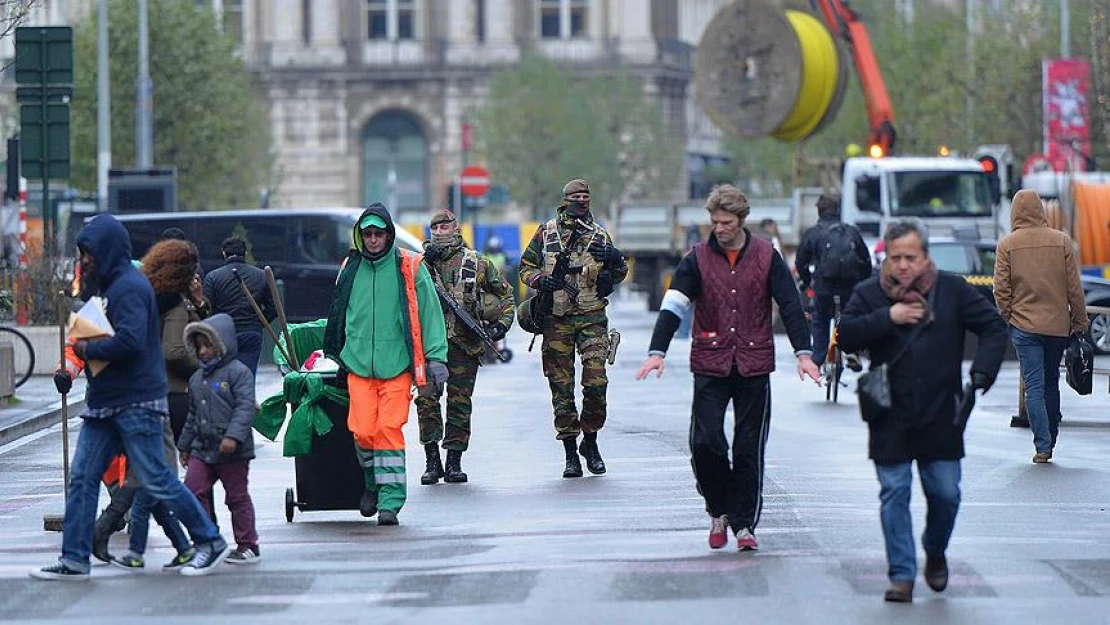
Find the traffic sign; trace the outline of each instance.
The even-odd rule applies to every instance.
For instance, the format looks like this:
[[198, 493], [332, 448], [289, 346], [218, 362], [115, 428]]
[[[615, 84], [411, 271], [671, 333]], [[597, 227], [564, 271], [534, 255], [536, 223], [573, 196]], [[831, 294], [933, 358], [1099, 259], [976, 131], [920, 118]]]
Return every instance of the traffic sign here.
[[468, 166], [462, 170], [459, 181], [461, 195], [468, 197], [476, 197], [483, 196], [489, 191], [491, 184], [488, 171], [484, 168], [480, 166]]

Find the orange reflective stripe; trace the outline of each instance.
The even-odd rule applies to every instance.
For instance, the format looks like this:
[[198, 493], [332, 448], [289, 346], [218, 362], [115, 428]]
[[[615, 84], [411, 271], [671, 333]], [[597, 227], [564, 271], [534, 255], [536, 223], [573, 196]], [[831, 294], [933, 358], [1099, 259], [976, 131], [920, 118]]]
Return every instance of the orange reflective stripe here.
[[413, 351], [412, 356], [414, 381], [416, 386], [423, 386], [427, 384], [426, 373], [426, 364], [422, 339], [422, 334], [416, 288], [416, 279], [423, 256], [406, 250], [401, 250], [402, 258], [401, 268], [406, 296]]
[[70, 337], [67, 341], [65, 349], [65, 363], [58, 363], [57, 369], [64, 369], [75, 379], [82, 371], [84, 367], [84, 361], [77, 357], [73, 349], [74, 340]]
[[121, 454], [115, 457], [110, 463], [102, 478], [105, 485], [118, 484], [122, 486], [125, 480], [126, 470], [126, 458]]

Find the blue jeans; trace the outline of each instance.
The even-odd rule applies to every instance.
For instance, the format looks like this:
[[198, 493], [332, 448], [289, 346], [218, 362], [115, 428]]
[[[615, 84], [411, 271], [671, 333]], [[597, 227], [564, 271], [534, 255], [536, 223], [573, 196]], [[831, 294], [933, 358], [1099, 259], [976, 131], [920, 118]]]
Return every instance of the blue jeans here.
[[[911, 462], [887, 464], [875, 464], [880, 485], [881, 517], [888, 563], [888, 577], [891, 582], [915, 582], [917, 566], [910, 507], [912, 484]], [[927, 557], [944, 555], [953, 530], [960, 502], [961, 465], [959, 460], [918, 462], [918, 471], [923, 490], [927, 499], [927, 513], [922, 542]]]
[[190, 542], [183, 529], [175, 516], [164, 501], [157, 500], [144, 489], [140, 489], [135, 498], [132, 509], [129, 547], [132, 552], [138, 555], [144, 554], [147, 546], [149, 527], [149, 520], [152, 515], [162, 528], [176, 550], [180, 553], [190, 548]]
[[236, 336], [238, 347], [237, 359], [248, 367], [253, 375], [256, 375], [261, 353], [263, 340], [262, 332], [259, 330], [252, 331], [238, 332]]
[[74, 570], [88, 573], [101, 478], [111, 460], [123, 450], [143, 486], [143, 491], [158, 499], [166, 502], [177, 518], [185, 526], [196, 545], [206, 544], [222, 538], [193, 495], [187, 490], [167, 463], [163, 445], [163, 425], [161, 416], [149, 410], [132, 408], [106, 419], [85, 419], [81, 429], [73, 462], [66, 502], [61, 563]]
[[1026, 412], [1033, 434], [1035, 450], [1039, 453], [1047, 453], [1053, 449], [1057, 439], [1060, 420], [1059, 368], [1067, 343], [1067, 338], [1031, 333], [1011, 326], [1011, 338], [1019, 359], [1024, 388], [1024, 395]]

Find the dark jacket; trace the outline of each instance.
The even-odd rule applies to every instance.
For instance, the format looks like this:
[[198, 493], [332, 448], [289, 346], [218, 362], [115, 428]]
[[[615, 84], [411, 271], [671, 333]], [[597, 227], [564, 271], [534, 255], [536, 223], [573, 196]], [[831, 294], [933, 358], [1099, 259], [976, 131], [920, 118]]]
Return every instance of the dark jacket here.
[[234, 256], [227, 259], [225, 264], [205, 276], [203, 286], [204, 294], [209, 303], [212, 314], [227, 313], [234, 321], [236, 332], [261, 331], [262, 326], [235, 276], [236, 272], [241, 276], [268, 321], [272, 321], [277, 316], [274, 303], [271, 297], [264, 271], [246, 262], [244, 257]]
[[[695, 311], [704, 303], [712, 306], [711, 294], [705, 286], [705, 277], [694, 252], [689, 252], [683, 258], [674, 272], [652, 335], [649, 351], [665, 353], [674, 334], [680, 324], [680, 307], [696, 302]], [[767, 273], [767, 290], [777, 305], [792, 346], [797, 353], [811, 350], [811, 338], [798, 291], [786, 263], [777, 251], [771, 250], [769, 267]], [[705, 246], [707, 251], [721, 258], [726, 256], [715, 235], [711, 234]], [[740, 250], [737, 266], [742, 264], [754, 240], [749, 232], [744, 246]], [[753, 306], [769, 306], [769, 302], [754, 302]], [[770, 311], [766, 310], [768, 321], [770, 320]], [[692, 369], [696, 366], [691, 362]]]
[[[959, 276], [940, 271], [930, 300], [934, 319], [915, 339], [905, 354], [888, 368], [892, 395], [893, 408], [883, 414], [864, 414], [870, 429], [869, 455], [876, 463], [895, 463], [914, 459], [923, 461], [960, 459], [964, 456], [963, 431], [954, 426], [953, 422], [962, 388], [962, 359], [966, 330], [979, 335], [978, 349], [970, 371], [983, 373], [993, 382], [1000, 367], [1008, 340], [1006, 324], [986, 298]], [[895, 357], [916, 326], [897, 325], [890, 319], [889, 310], [892, 303], [882, 291], [877, 278], [872, 278], [858, 285], [841, 316], [838, 335], [841, 348], [848, 353], [869, 350], [872, 368]]]
[[196, 310], [188, 305], [184, 297], [177, 293], [163, 293], [155, 297], [159, 308], [162, 330], [162, 344], [168, 382], [169, 393], [186, 393], [188, 389], [188, 382], [198, 365], [194, 355], [186, 348], [184, 332], [187, 325], [200, 319]]
[[[864, 270], [856, 280], [831, 283], [810, 270], [811, 266], [815, 267], [819, 265], [824, 248], [827, 229], [841, 222], [838, 215], [821, 217], [816, 225], [806, 230], [795, 257], [795, 268], [804, 289], [812, 284], [816, 295], [832, 295], [851, 290], [857, 283], [871, 274]], [[855, 226], [847, 224], [848, 228], [855, 233], [856, 248], [862, 267], [869, 268], [871, 264], [870, 254], [861, 234]]]
[[[205, 364], [193, 374], [189, 382], [190, 411], [178, 442], [178, 448], [194, 455], [209, 464], [254, 459], [252, 424], [255, 411], [255, 382], [249, 368], [238, 360], [236, 331], [230, 316], [218, 313], [204, 321], [191, 323], [185, 329], [186, 344], [194, 359], [196, 355], [194, 336], [202, 333], [215, 345], [218, 356], [215, 361]], [[235, 453], [226, 455], [219, 453], [218, 449], [223, 437], [229, 437], [239, 442]]]
[[89, 341], [84, 359], [109, 362], [109, 366], [94, 377], [86, 367], [87, 380], [86, 403], [89, 408], [111, 408], [165, 398], [168, 389], [161, 343], [161, 326], [154, 293], [148, 278], [131, 264], [131, 246], [129, 236], [122, 224], [113, 215], [101, 214], [89, 221], [77, 235], [77, 245], [91, 254], [96, 263], [96, 295], [102, 295], [107, 301], [107, 317], [115, 331], [114, 337]]

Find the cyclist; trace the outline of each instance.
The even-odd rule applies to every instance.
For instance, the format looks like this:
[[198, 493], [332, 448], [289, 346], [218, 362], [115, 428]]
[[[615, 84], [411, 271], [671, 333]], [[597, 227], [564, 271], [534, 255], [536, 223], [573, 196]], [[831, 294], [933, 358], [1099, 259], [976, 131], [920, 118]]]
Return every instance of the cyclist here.
[[[816, 202], [819, 217], [818, 224], [806, 231], [795, 258], [795, 265], [804, 292], [812, 285], [815, 293], [812, 331], [815, 363], [820, 367], [825, 359], [830, 340], [829, 324], [836, 314], [836, 297], [842, 307], [846, 306], [856, 284], [871, 275], [871, 261], [869, 251], [858, 229], [853, 225], [840, 222], [840, 196], [823, 194]], [[861, 369], [858, 359], [851, 355], [846, 355], [846, 365], [855, 372]]]

